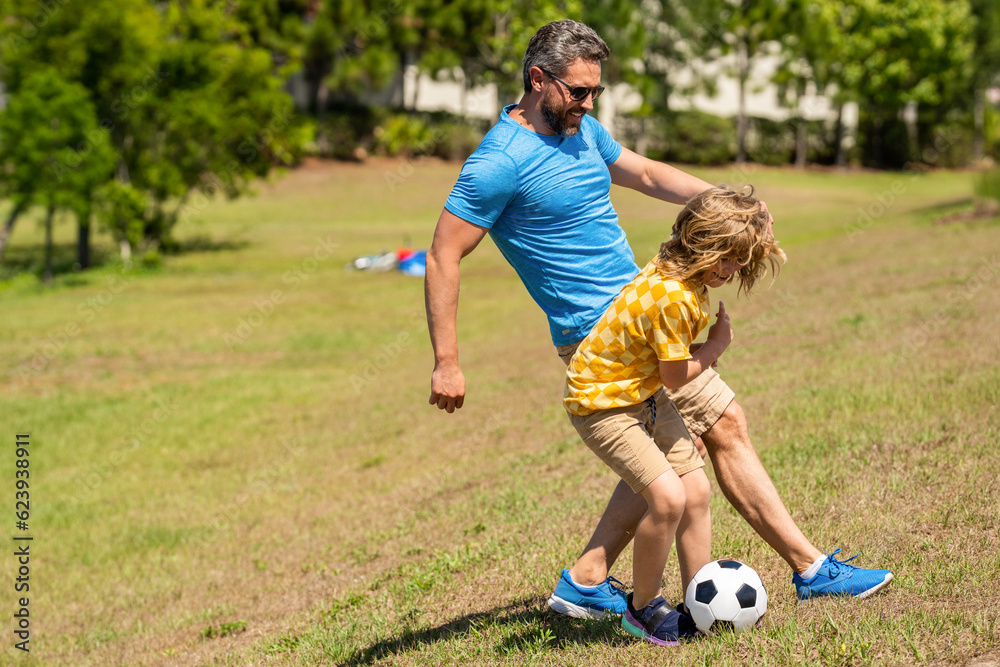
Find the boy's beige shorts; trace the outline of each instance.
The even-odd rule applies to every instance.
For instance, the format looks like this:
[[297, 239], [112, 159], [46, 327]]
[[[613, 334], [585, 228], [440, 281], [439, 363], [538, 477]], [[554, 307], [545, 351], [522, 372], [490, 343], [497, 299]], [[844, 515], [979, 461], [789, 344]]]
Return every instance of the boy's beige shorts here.
[[[652, 398], [656, 405], [656, 420], [652, 423], [653, 411], [649, 401], [636, 405], [599, 411], [587, 416], [570, 415], [571, 422], [589, 447], [637, 493], [670, 468], [679, 476], [704, 465], [693, 441], [712, 427], [736, 395], [713, 369], [709, 369], [678, 390], [661, 389]], [[566, 365], [578, 347], [578, 343], [555, 348]]]

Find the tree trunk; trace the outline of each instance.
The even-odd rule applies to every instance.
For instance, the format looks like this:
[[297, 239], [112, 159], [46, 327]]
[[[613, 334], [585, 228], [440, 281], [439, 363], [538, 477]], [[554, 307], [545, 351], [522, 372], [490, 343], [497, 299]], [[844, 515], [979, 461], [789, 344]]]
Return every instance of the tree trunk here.
[[845, 168], [847, 165], [847, 155], [845, 147], [845, 128], [843, 120], [843, 112], [844, 106], [841, 102], [837, 107], [836, 129], [835, 133], [836, 151], [836, 156], [835, 163], [838, 168]]
[[44, 269], [43, 282], [47, 284], [51, 282], [53, 275], [52, 263], [53, 247], [53, 221], [55, 209], [55, 205], [50, 202], [47, 211], [44, 225], [45, 229]]
[[641, 156], [645, 157], [648, 155], [649, 139], [646, 129], [647, 127], [647, 119], [642, 117], [639, 121], [639, 133], [636, 141], [635, 152]]
[[11, 212], [2, 230], [0, 230], [0, 263], [2, 263], [3, 257], [7, 246], [9, 242], [10, 235], [15, 224], [16, 220], [26, 207], [24, 203], [18, 203]]
[[882, 135], [883, 127], [882, 109], [877, 109], [872, 120], [872, 127], [873, 129], [871, 138], [870, 151], [871, 159], [875, 168], [881, 168], [883, 163], [883, 139]]
[[745, 42], [741, 41], [737, 50], [739, 87], [737, 128], [738, 136], [738, 146], [736, 162], [741, 164], [746, 162], [746, 140], [748, 121], [746, 107], [746, 85], [749, 74], [749, 59]]
[[91, 213], [89, 207], [83, 212], [78, 215], [78, 232], [77, 255], [77, 262], [81, 270], [90, 268], [91, 252], [90, 254]]
[[795, 168], [801, 170], [805, 169], [807, 162], [808, 139], [807, 132], [807, 123], [805, 118], [801, 117], [797, 119], [796, 128], [796, 151]]
[[919, 108], [917, 102], [908, 102], [901, 113], [905, 124], [908, 140], [908, 150], [907, 161], [917, 160], [919, 155], [919, 131], [918, 127], [919, 113]]
[[120, 255], [123, 265], [127, 268], [131, 267], [132, 249], [129, 240], [123, 236], [120, 240], [119, 244], [120, 248]]
[[977, 163], [983, 161], [985, 154], [985, 114], [984, 91], [980, 89], [975, 91], [974, 112], [974, 128], [972, 150], [972, 154], [973, 160]]

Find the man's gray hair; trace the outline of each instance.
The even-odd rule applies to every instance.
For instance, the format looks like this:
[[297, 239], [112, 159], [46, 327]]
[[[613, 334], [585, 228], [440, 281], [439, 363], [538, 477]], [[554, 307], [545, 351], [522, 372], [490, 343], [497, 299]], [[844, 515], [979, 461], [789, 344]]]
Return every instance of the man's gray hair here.
[[585, 24], [567, 19], [543, 25], [530, 40], [523, 61], [523, 72], [524, 90], [527, 94], [532, 89], [529, 72], [532, 67], [538, 67], [558, 76], [565, 73], [570, 63], [578, 59], [600, 62], [606, 60], [610, 54], [608, 46], [594, 30]]

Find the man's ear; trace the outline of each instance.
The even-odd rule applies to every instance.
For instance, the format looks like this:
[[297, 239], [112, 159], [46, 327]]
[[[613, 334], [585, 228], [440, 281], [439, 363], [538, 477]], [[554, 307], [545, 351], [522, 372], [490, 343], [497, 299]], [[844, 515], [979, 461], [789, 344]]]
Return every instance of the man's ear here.
[[532, 66], [529, 70], [529, 77], [533, 91], [537, 92], [541, 92], [544, 78], [544, 74], [540, 68], [536, 66]]

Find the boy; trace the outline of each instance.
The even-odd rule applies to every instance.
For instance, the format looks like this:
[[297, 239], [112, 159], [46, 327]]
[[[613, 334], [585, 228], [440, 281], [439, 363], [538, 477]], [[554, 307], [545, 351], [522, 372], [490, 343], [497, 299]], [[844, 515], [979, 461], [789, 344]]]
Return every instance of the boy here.
[[693, 621], [684, 612], [671, 608], [660, 594], [661, 577], [675, 534], [683, 589], [710, 558], [709, 484], [703, 462], [673, 402], [666, 395], [662, 388], [678, 389], [715, 364], [734, 337], [723, 303], [703, 345], [691, 344], [709, 323], [708, 287], [717, 288], [736, 278], [747, 296], [770, 265], [774, 273], [786, 257], [772, 236], [768, 212], [752, 195], [714, 187], [692, 198], [678, 216], [670, 239], [662, 244], [659, 254], [620, 293], [581, 344], [569, 363], [564, 403], [573, 424], [587, 445], [647, 502], [647, 510], [638, 525], [634, 540], [633, 585], [622, 623], [626, 631], [660, 645], [672, 645], [697, 633]]

